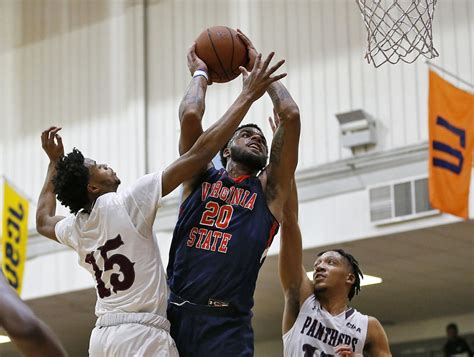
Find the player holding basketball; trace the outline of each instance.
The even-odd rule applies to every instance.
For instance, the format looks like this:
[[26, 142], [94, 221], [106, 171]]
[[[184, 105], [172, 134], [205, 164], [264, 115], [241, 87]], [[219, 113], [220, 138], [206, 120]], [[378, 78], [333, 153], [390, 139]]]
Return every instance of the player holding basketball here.
[[[268, 150], [266, 140], [261, 130], [254, 124], [244, 125], [237, 129], [230, 140], [221, 152], [221, 158], [225, 169], [216, 170], [210, 162], [193, 180], [185, 182], [179, 218], [173, 236], [167, 273], [171, 291], [168, 313], [171, 323], [171, 333], [176, 342], [181, 356], [253, 356], [253, 331], [251, 325], [253, 297], [258, 272], [274, 236], [278, 231], [283, 205], [286, 200], [289, 184], [297, 165], [300, 122], [298, 107], [284, 86], [278, 82], [273, 82], [267, 90], [282, 121], [272, 143], [270, 162], [266, 168]], [[204, 104], [207, 85], [206, 79], [202, 76], [200, 82], [192, 82], [180, 106], [181, 134], [179, 148], [181, 156], [185, 154], [202, 133], [201, 121], [204, 113]], [[197, 57], [192, 46], [188, 54], [188, 67], [192, 73], [207, 72], [206, 64]], [[259, 59], [248, 38], [243, 37], [250, 50], [250, 57]], [[244, 81], [248, 74], [244, 71]]]
[[[65, 156], [61, 138], [58, 134], [60, 128], [52, 127], [42, 132], [42, 146], [49, 158], [50, 162], [44, 186], [39, 198], [37, 213], [37, 229], [40, 234], [73, 248], [79, 254], [79, 264], [88, 270], [97, 281], [96, 326], [92, 333], [89, 350], [90, 356], [177, 356], [176, 346], [169, 334], [169, 322], [166, 317], [167, 291], [165, 276], [157, 243], [153, 236], [152, 226], [162, 198], [184, 181], [189, 179], [212, 159], [231, 136], [255, 100], [263, 95], [271, 83], [283, 78], [285, 74], [271, 76], [282, 65], [282, 61], [270, 67], [271, 55], [263, 62], [260, 56], [244, 81], [241, 93], [226, 113], [198, 139], [191, 149], [163, 171], [144, 176], [124, 192], [116, 193], [120, 181], [113, 170], [106, 165], [99, 165], [91, 159], [85, 159], [77, 149]], [[69, 208], [73, 214], [66, 218], [55, 215], [56, 195], [62, 203]], [[199, 77], [192, 79], [192, 83], [202, 81]]]
[[27, 305], [20, 299], [15, 291], [10, 286], [0, 270], [0, 327], [4, 329], [22, 354], [27, 357], [42, 356], [60, 357], [67, 355], [57, 338], [53, 333], [42, 321], [38, 319]]
[[[342, 250], [332, 250], [320, 253], [314, 264], [313, 282], [307, 276], [302, 263], [302, 245], [301, 234], [298, 223], [298, 202], [296, 186], [293, 179], [289, 198], [284, 207], [283, 214], [279, 260], [279, 271], [285, 302], [282, 325], [284, 356], [289, 357], [335, 356], [346, 357], [361, 356], [364, 351], [376, 357], [391, 356], [385, 331], [377, 319], [360, 313], [347, 305], [353, 296], [359, 292], [362, 273], [355, 258]], [[275, 114], [275, 124], [270, 120], [273, 130], [279, 125], [279, 118]]]

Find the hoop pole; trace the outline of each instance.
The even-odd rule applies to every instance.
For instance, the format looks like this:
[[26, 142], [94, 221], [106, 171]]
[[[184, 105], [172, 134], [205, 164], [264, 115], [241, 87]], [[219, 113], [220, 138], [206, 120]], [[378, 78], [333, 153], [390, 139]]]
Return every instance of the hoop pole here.
[[436, 65], [428, 60], [426, 60], [425, 63], [429, 66], [433, 67], [442, 72], [448, 75], [466, 85], [474, 89], [474, 85], [461, 78], [456, 75], [437, 65]]

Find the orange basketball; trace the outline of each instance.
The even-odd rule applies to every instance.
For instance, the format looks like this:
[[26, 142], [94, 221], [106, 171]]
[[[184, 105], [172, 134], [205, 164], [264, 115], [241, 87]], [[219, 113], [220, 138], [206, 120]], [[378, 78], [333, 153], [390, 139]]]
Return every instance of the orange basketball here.
[[249, 60], [246, 46], [238, 36], [235, 30], [225, 26], [216, 26], [205, 29], [196, 39], [196, 53], [198, 57], [204, 61], [207, 65], [210, 79], [214, 82], [222, 83], [230, 81], [240, 75], [239, 66], [247, 67]]

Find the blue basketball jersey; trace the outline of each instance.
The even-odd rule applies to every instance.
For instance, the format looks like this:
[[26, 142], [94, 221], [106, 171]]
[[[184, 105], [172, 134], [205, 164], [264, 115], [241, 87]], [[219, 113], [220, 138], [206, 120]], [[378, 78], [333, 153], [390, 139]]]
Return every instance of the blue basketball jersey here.
[[167, 271], [170, 289], [182, 298], [198, 304], [229, 303], [236, 307], [238, 311], [245, 314], [249, 313], [253, 305], [253, 295], [259, 270], [265, 258], [269, 247], [279, 228], [279, 224], [270, 211], [259, 179], [254, 176], [244, 176], [233, 180], [224, 169], [218, 170], [211, 168], [205, 174], [196, 188], [181, 206], [178, 221], [174, 231]]

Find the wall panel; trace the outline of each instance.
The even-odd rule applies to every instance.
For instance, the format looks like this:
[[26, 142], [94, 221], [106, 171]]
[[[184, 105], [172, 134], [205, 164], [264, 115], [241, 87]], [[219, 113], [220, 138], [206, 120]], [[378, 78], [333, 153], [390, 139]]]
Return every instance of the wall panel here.
[[11, 180], [35, 202], [42, 185], [48, 159], [41, 149], [40, 132], [50, 125], [62, 125], [65, 148], [69, 152], [74, 145], [81, 149], [85, 155], [110, 164], [126, 184], [144, 172], [144, 122], [143, 7], [139, 1], [66, 1], [30, 0], [18, 1], [2, 0], [0, 4], [0, 12], [8, 21], [2, 21], [1, 34], [0, 66], [2, 78], [0, 116], [2, 120], [2, 174]]

